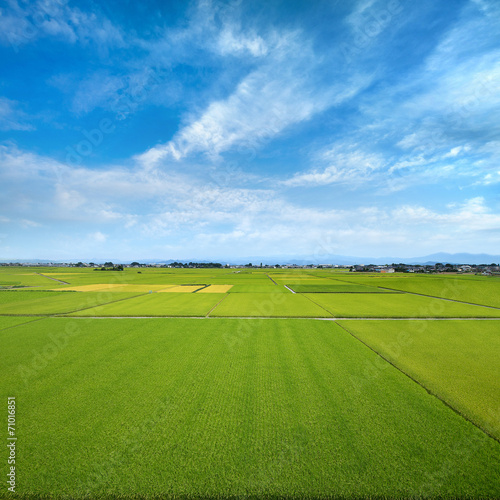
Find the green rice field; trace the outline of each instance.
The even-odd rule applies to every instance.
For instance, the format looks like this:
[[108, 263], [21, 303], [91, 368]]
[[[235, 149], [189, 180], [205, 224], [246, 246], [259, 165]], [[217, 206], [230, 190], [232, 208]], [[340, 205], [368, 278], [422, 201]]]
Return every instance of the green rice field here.
[[[7, 420], [6, 398], [16, 397], [17, 489], [12, 498], [96, 499], [107, 498], [302, 498], [369, 499], [396, 498], [500, 498], [500, 362], [500, 278], [463, 276], [365, 275], [330, 270], [188, 269], [127, 269], [120, 273], [71, 268], [0, 267], [0, 391]], [[200, 287], [226, 285], [212, 293], [199, 293]], [[7, 474], [7, 450], [4, 446], [2, 473]]]
[[[287, 286], [297, 293], [392, 293], [391, 291], [383, 288], [378, 288], [378, 287], [362, 285], [346, 283], [334, 284], [326, 284], [323, 283], [319, 284], [292, 284]], [[397, 292], [392, 292], [393, 293], [399, 293]]]
[[500, 349], [500, 335], [499, 326], [496, 321], [458, 321], [454, 320], [418, 322], [354, 321], [341, 321], [340, 325], [398, 367], [419, 381], [427, 388], [500, 440], [500, 381], [497, 368]]

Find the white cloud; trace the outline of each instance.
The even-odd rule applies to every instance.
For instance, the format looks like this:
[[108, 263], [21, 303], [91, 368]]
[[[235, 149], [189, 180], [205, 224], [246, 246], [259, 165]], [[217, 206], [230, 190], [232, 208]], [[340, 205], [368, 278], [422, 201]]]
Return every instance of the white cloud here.
[[458, 146], [453, 148], [450, 151], [444, 155], [443, 158], [452, 158], [456, 157], [462, 152], [466, 152], [470, 150], [470, 146]]
[[320, 169], [315, 169], [302, 173], [297, 173], [292, 177], [283, 182], [284, 186], [292, 187], [322, 185], [337, 183], [348, 183], [354, 185], [362, 184], [377, 174], [381, 174], [381, 169], [385, 166], [386, 160], [379, 154], [365, 152], [361, 144], [354, 144], [350, 145], [337, 145], [322, 152], [313, 159], [313, 163], [328, 164]]
[[[69, 224], [73, 229], [73, 240], [81, 233], [82, 248], [92, 252], [93, 245], [105, 243], [118, 251], [128, 239], [148, 242], [148, 249], [156, 248], [164, 242], [170, 242], [172, 252], [177, 251], [176, 257], [241, 256], [284, 252], [315, 254], [359, 254], [361, 248], [369, 248], [372, 255], [385, 255], [389, 246], [393, 255], [408, 255], [409, 246], [416, 255], [435, 251], [476, 250], [479, 232], [483, 251], [492, 251], [497, 242], [495, 231], [500, 225], [500, 215], [488, 206], [484, 196], [471, 197], [440, 211], [423, 204], [407, 204], [385, 207], [359, 203], [351, 209], [305, 207], [285, 198], [277, 189], [245, 189], [228, 186], [207, 185], [191, 177], [176, 177], [163, 171], [104, 167], [99, 171], [83, 168], [73, 169], [46, 159], [11, 149], [10, 158], [4, 153], [0, 158], [0, 164], [8, 167], [0, 172], [0, 181], [11, 194], [2, 221], [13, 220], [22, 221], [25, 228], [32, 229], [41, 224], [48, 228]], [[30, 194], [32, 188], [37, 197], [35, 204], [22, 204], [22, 193]], [[342, 157], [339, 151], [326, 150], [322, 156], [331, 159]], [[343, 152], [345, 162], [356, 162], [355, 157]], [[73, 252], [75, 247], [69, 244], [65, 254]], [[24, 169], [16, 170], [14, 166], [24, 163]], [[368, 169], [378, 165], [374, 159]], [[439, 232], [441, 239], [437, 243], [436, 236]]]
[[108, 239], [108, 235], [104, 234], [101, 232], [99, 231], [97, 231], [89, 235], [89, 238], [97, 243], [104, 243]]
[[20, 224], [25, 228], [33, 228], [40, 227], [43, 225], [35, 221], [27, 219], [22, 219], [21, 221], [20, 219]]
[[242, 55], [249, 54], [255, 57], [265, 56], [268, 52], [268, 47], [263, 38], [255, 33], [251, 33], [247, 35], [235, 30], [234, 26], [225, 26], [221, 31], [216, 43], [217, 43], [217, 47], [221, 55]]
[[22, 110], [19, 102], [2, 97], [0, 97], [0, 130], [4, 131], [17, 130], [22, 130], [27, 131], [34, 130], [34, 126], [30, 123], [30, 116]]
[[109, 47], [123, 47], [125, 43], [123, 33], [101, 14], [87, 13], [71, 5], [65, 0], [39, 0], [35, 2], [9, 2], [9, 8], [4, 9], [0, 18], [0, 42], [11, 45], [16, 51], [24, 45], [34, 42], [42, 37], [52, 37], [70, 43], [78, 42], [84, 44], [91, 42], [95, 43], [97, 50], [104, 54]]
[[87, 113], [98, 107], [108, 107], [118, 103], [120, 98], [120, 91], [126, 87], [127, 83], [124, 78], [110, 75], [104, 72], [99, 73], [95, 73], [88, 78], [78, 83], [78, 87], [73, 94], [72, 101], [73, 110], [77, 113]]
[[[168, 157], [178, 160], [197, 153], [202, 153], [215, 160], [220, 154], [242, 144], [257, 150], [269, 140], [279, 135], [290, 126], [304, 122], [328, 108], [342, 103], [352, 98], [371, 81], [371, 76], [364, 76], [353, 71], [332, 82], [322, 82], [318, 72], [321, 68], [321, 57], [315, 53], [310, 40], [305, 39], [300, 32], [269, 32], [266, 38], [252, 34], [248, 35], [239, 34], [236, 42], [232, 31], [223, 30], [217, 46], [220, 50], [220, 40], [226, 40], [224, 51], [228, 52], [231, 45], [233, 53], [239, 53], [244, 48], [259, 56], [257, 67], [241, 79], [232, 92], [227, 98], [215, 100], [208, 104], [202, 113], [189, 118], [186, 125], [177, 132], [171, 141], [152, 148], [136, 158], [144, 164], [155, 163]], [[231, 33], [231, 44], [225, 39], [230, 36], [224, 33]]]

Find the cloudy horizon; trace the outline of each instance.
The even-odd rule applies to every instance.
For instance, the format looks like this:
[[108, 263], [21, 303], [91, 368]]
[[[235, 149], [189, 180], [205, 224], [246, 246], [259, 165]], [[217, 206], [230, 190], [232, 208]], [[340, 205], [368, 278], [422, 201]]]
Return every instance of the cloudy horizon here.
[[227, 256], [334, 255], [416, 257], [440, 252], [499, 253], [500, 233], [500, 4], [489, 0], [425, 1], [416, 4], [403, 0], [336, 2], [272, 2], [216, 1], [127, 3], [55, 0], [27, 2], [9, 0], [0, 11], [0, 52], [6, 69], [0, 90], [0, 181], [2, 197], [0, 216], [0, 259], [68, 259], [81, 258], [217, 260]]

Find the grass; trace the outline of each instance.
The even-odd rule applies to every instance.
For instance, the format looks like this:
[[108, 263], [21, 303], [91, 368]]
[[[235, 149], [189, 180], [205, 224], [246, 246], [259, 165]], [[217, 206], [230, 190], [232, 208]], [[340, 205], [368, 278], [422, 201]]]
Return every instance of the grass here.
[[[366, 377], [366, 366], [378, 366], [380, 358], [332, 322], [265, 320], [96, 320], [52, 318], [15, 327], [15, 335], [0, 335], [0, 359], [3, 369], [0, 391], [3, 399], [16, 394], [19, 417], [19, 469], [18, 495], [82, 498], [127, 495], [197, 498], [210, 496], [363, 497], [499, 497], [500, 446], [389, 364], [375, 377]], [[232, 343], [230, 338], [244, 331], [239, 343]], [[353, 385], [352, 379], [367, 378], [362, 386]], [[71, 336], [60, 336], [72, 325]], [[58, 338], [58, 348], [47, 349]]]
[[147, 293], [150, 291], [159, 291], [167, 288], [174, 287], [174, 285], [166, 285], [124, 284], [111, 284], [105, 283], [103, 284], [95, 284], [65, 287], [56, 289], [58, 291], [75, 291], [82, 292], [97, 291], [120, 292], [128, 292]]
[[351, 284], [329, 284], [328, 282], [325, 284], [315, 284], [311, 285], [307, 284], [299, 284], [287, 285], [294, 291], [297, 293], [390, 293], [390, 291], [376, 287], [370, 286]]
[[419, 322], [357, 321], [340, 321], [342, 326], [422, 384], [498, 439], [500, 439], [500, 366], [498, 361], [500, 352], [500, 321], [459, 321]]
[[210, 285], [208, 287], [198, 291], [197, 293], [225, 293], [229, 291], [233, 286], [234, 285]]
[[396, 277], [362, 277], [350, 278], [350, 282], [374, 286], [379, 286], [397, 290], [421, 294], [494, 307], [500, 307], [500, 278], [495, 277], [491, 278], [486, 278], [467, 276], [420, 276]]
[[229, 316], [256, 317], [331, 317], [331, 314], [301, 295], [288, 293], [288, 294], [278, 292], [273, 294], [253, 293], [233, 293], [228, 295], [210, 314], [210, 316], [219, 317]]
[[53, 298], [63, 295], [58, 292], [46, 291], [24, 290], [2, 290], [0, 293], [0, 310], [9, 304], [16, 303], [41, 299]]
[[270, 294], [279, 293], [291, 293], [282, 285], [275, 285], [269, 281], [269, 284], [261, 285], [257, 285], [247, 284], [249, 285], [241, 284], [234, 285], [229, 291], [229, 293], [272, 293]]
[[20, 324], [26, 323], [40, 319], [42, 318], [37, 317], [24, 317], [26, 316], [18, 317], [10, 317], [0, 316], [0, 331], [16, 326]]
[[[498, 280], [471, 276], [364, 275], [326, 270], [261, 270], [127, 269], [122, 272], [104, 272], [82, 269], [0, 268], [0, 281], [38, 287], [27, 291], [0, 291], [0, 392], [3, 397], [15, 395], [19, 405], [19, 497], [84, 498], [124, 497], [151, 498], [249, 497], [422, 498], [500, 498], [500, 485], [498, 321], [340, 320], [360, 341], [333, 322], [297, 318], [366, 317], [500, 317], [500, 310], [405, 293], [407, 291], [493, 305], [498, 303]], [[126, 316], [206, 316], [210, 318], [177, 318], [137, 319]], [[64, 281], [67, 286], [38, 275], [37, 271]], [[248, 316], [254, 319], [231, 319], [226, 316]], [[379, 285], [395, 293], [380, 293]], [[55, 319], [40, 315], [66, 314]], [[171, 293], [146, 293], [166, 289]], [[301, 293], [290, 293], [285, 284]], [[392, 361], [394, 367], [372, 350]], [[64, 292], [73, 288], [88, 291]]]
[[2, 285], [13, 286], [11, 285], [24, 286], [49, 286], [55, 283], [54, 281], [47, 278], [31, 272], [16, 273], [11, 271], [11, 269], [7, 269], [8, 273], [4, 268], [0, 272], [0, 286]]
[[191, 286], [187, 285], [183, 285], [171, 287], [167, 287], [157, 291], [161, 292], [174, 293], [193, 293], [204, 288], [207, 285], [201, 284]]
[[126, 299], [136, 296], [138, 294], [128, 293], [90, 292], [83, 293], [73, 292], [55, 292], [10, 291], [6, 292], [0, 292], [0, 314], [25, 315], [40, 315], [65, 313], [87, 308], [117, 300]]
[[197, 293], [154, 293], [140, 296], [124, 301], [112, 303], [73, 313], [74, 316], [188, 316], [205, 316], [220, 301], [226, 296], [223, 294], [206, 294], [202, 295]]
[[340, 293], [330, 294], [304, 294], [315, 302], [324, 307], [336, 317], [400, 317], [405, 318], [440, 317], [500, 317], [500, 310], [479, 306], [447, 301], [435, 298], [406, 294], [369, 294], [365, 293], [355, 294], [344, 294]]

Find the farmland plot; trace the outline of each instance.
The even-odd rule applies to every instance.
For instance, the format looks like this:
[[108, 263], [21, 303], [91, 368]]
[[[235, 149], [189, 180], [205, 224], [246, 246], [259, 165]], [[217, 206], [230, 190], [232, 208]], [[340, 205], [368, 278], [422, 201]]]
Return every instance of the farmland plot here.
[[440, 299], [408, 294], [380, 294], [358, 293], [347, 294], [337, 293], [333, 294], [324, 293], [320, 294], [303, 294], [329, 311], [336, 317], [403, 317], [411, 318], [434, 317], [500, 317], [500, 310], [480, 306], [448, 301]]
[[215, 293], [211, 294], [175, 293], [155, 293], [144, 295], [125, 301], [102, 305], [94, 308], [76, 312], [71, 315], [78, 316], [191, 316], [204, 316], [224, 298], [226, 294]]
[[298, 294], [284, 293], [279, 292], [270, 294], [256, 293], [230, 293], [227, 298], [218, 305], [210, 314], [210, 316], [219, 317], [229, 316], [234, 317], [242, 316], [243, 317], [331, 317], [331, 314], [321, 307], [313, 303], [306, 298]]
[[[334, 284], [328, 282], [324, 284], [316, 284], [312, 285], [306, 284], [287, 284], [291, 289], [297, 293], [391, 293], [391, 291], [371, 286], [344, 283]], [[392, 293], [398, 293], [397, 291]]]
[[44, 292], [22, 291], [0, 292], [0, 314], [27, 315], [38, 315], [66, 313], [92, 307], [109, 302], [123, 300], [136, 296], [138, 294], [128, 293], [90, 292], [85, 293], [71, 292]]
[[36, 317], [29, 317], [23, 316], [19, 317], [9, 316], [0, 316], [0, 331], [6, 329], [25, 323], [35, 321], [42, 318]]
[[448, 321], [418, 322], [358, 321], [340, 321], [342, 326], [421, 383], [430, 390], [481, 427], [500, 439], [500, 358], [500, 321]]
[[496, 278], [485, 278], [481, 279], [464, 276], [436, 276], [384, 277], [362, 277], [351, 278], [350, 282], [373, 286], [377, 286], [397, 290], [466, 302], [500, 308], [500, 279]]
[[74, 286], [68, 286], [64, 287], [63, 291], [75, 291], [82, 292], [95, 291], [118, 292], [130, 292], [147, 293], [150, 291], [159, 291], [174, 287], [177, 285], [166, 285], [124, 284], [118, 284], [100, 283], [98, 284], [94, 284]]
[[[18, 486], [18, 495], [56, 495], [74, 498], [125, 495], [187, 497], [273, 496], [300, 497], [499, 497], [500, 446], [389, 364], [376, 378], [367, 373], [367, 366], [380, 367], [378, 356], [331, 322], [267, 320], [100, 320], [53, 318], [36, 322], [37, 330], [29, 325], [16, 326], [16, 335], [0, 335], [0, 360], [5, 370], [0, 387], [2, 398], [15, 393], [22, 411], [22, 449], [17, 466], [23, 473]], [[44, 353], [53, 336], [58, 334], [59, 350], [36, 369], [32, 363], [32, 354]], [[71, 337], [61, 336], [69, 320], [74, 325]], [[236, 344], [231, 340], [240, 330], [247, 332]], [[365, 383], [353, 385], [360, 377]]]
[[265, 285], [243, 284], [239, 284], [233, 285], [229, 292], [230, 293], [272, 293], [270, 294], [279, 293], [291, 293], [282, 285], [275, 285], [271, 283]]

